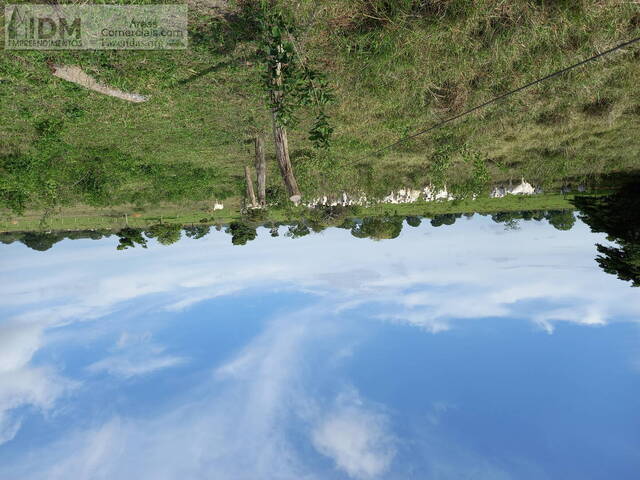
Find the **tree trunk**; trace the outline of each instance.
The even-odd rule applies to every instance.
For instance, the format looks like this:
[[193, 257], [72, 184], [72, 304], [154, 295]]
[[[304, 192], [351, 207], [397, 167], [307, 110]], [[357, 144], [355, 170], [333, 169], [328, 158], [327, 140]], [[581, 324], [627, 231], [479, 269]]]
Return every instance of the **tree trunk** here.
[[297, 182], [295, 178], [290, 160], [288, 148], [287, 132], [285, 128], [277, 124], [276, 115], [274, 111], [273, 116], [273, 130], [276, 147], [276, 156], [289, 197], [298, 197], [297, 200], [299, 200], [301, 194]]
[[250, 170], [250, 166], [245, 166], [246, 191], [247, 195], [247, 201], [250, 207], [256, 207], [257, 205], [256, 199], [253, 186], [253, 181], [251, 177]]
[[266, 161], [264, 147], [264, 142], [262, 138], [256, 135], [255, 140], [255, 164], [257, 180], [257, 190], [258, 202], [260, 206], [266, 206]]
[[[276, 156], [285, 185], [290, 199], [295, 203], [300, 202], [301, 194], [297, 182], [294, 175], [292, 166], [290, 161], [286, 128], [280, 124], [277, 117], [278, 113], [277, 108], [272, 109], [272, 115], [274, 139], [276, 146]], [[273, 82], [274, 88], [271, 93], [272, 99], [274, 105], [281, 105], [283, 98], [283, 94], [282, 87], [283, 83], [282, 74], [282, 66], [278, 62]], [[278, 49], [282, 49], [281, 45]]]

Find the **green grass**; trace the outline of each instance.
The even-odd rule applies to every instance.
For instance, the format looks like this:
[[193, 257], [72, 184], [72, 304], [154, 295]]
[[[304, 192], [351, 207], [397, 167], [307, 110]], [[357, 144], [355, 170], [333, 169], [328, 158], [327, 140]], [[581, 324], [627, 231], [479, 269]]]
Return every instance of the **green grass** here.
[[[640, 166], [638, 132], [640, 125], [640, 46], [633, 47], [541, 85], [443, 128], [374, 157], [371, 152], [409, 133], [640, 34], [640, 4], [625, 1], [463, 0], [400, 1], [366, 0], [305, 0], [285, 3], [301, 28], [299, 45], [330, 80], [338, 99], [329, 111], [337, 131], [330, 151], [316, 154], [305, 134], [312, 119], [304, 117], [289, 133], [293, 163], [305, 196], [358, 191], [380, 196], [400, 187], [420, 187], [439, 179], [462, 191], [475, 181], [473, 156], [483, 158], [488, 183], [526, 178], [550, 190], [573, 178], [594, 182], [600, 175], [637, 170]], [[242, 193], [242, 167], [253, 160], [251, 137], [259, 131], [269, 139], [270, 120], [260, 82], [261, 65], [255, 56], [255, 32], [250, 20], [239, 15], [229, 20], [190, 10], [190, 46], [187, 51], [3, 52], [0, 61], [0, 192], [4, 209], [24, 203], [27, 209], [51, 212], [80, 205], [108, 208], [128, 203], [147, 208], [236, 197]], [[51, 75], [47, 63], [78, 65], [99, 80], [124, 90], [152, 96], [147, 103], [132, 104], [85, 90]], [[268, 141], [270, 191], [276, 198], [281, 189], [272, 147]], [[448, 159], [438, 164], [444, 150]]]
[[[222, 210], [215, 211], [205, 203], [197, 205], [165, 205], [142, 211], [130, 206], [95, 209], [78, 207], [61, 210], [44, 218], [39, 212], [31, 212], [20, 217], [7, 218], [0, 220], [0, 232], [48, 230], [53, 231], [98, 230], [102, 229], [116, 231], [128, 226], [134, 228], [146, 228], [158, 223], [186, 225], [195, 224], [223, 225], [236, 221], [257, 221], [262, 223], [277, 222], [294, 222], [298, 219], [322, 215], [321, 211], [301, 207], [275, 208], [256, 213], [257, 217], [253, 220], [241, 213], [237, 206], [229, 205]], [[574, 195], [544, 194], [533, 196], [509, 196], [495, 199], [485, 198], [474, 200], [431, 202], [418, 202], [410, 204], [379, 204], [345, 210], [351, 215], [362, 217], [401, 216], [421, 216], [432, 217], [436, 215], [447, 214], [484, 213], [573, 209], [571, 201]]]

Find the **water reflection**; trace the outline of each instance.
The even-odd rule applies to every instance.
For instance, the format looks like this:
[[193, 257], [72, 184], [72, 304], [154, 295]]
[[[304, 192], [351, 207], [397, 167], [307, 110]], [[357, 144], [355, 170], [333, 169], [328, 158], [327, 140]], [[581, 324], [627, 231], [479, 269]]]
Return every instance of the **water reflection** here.
[[[0, 363], [0, 478], [213, 478], [421, 478], [450, 479], [633, 478], [640, 467], [639, 449], [637, 320], [640, 314], [636, 290], [599, 269], [593, 260], [594, 245], [607, 240], [579, 220], [567, 231], [568, 217], [552, 226], [550, 218], [518, 218], [445, 218], [440, 229], [419, 218], [339, 221], [344, 228], [329, 228], [314, 236], [299, 225], [252, 229], [241, 238], [255, 237], [246, 249], [232, 246], [228, 236], [198, 225], [184, 232], [185, 238], [163, 249], [159, 245], [177, 237], [174, 230], [132, 231], [126, 238], [139, 247], [116, 251], [113, 238], [66, 240], [38, 253], [16, 242], [1, 247], [3, 288]], [[271, 238], [275, 228], [281, 236], [301, 237], [295, 241]], [[395, 241], [361, 241], [357, 236]], [[514, 220], [518, 228], [504, 226]]]

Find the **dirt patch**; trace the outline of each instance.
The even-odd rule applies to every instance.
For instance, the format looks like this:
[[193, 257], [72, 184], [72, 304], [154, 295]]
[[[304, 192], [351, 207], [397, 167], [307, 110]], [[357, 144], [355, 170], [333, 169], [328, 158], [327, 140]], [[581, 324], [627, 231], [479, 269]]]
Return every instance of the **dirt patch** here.
[[565, 115], [561, 111], [557, 110], [547, 110], [539, 113], [535, 118], [535, 122], [540, 125], [555, 125], [559, 124], [565, 120]]
[[640, 116], [640, 104], [627, 108], [624, 112], [625, 114], [629, 114], [636, 115]]
[[603, 116], [609, 114], [613, 109], [614, 103], [611, 99], [602, 97], [604, 98], [599, 98], [592, 102], [583, 105], [582, 109], [585, 114], [592, 116]]
[[464, 84], [450, 81], [445, 81], [443, 85], [433, 90], [433, 93], [436, 99], [439, 109], [449, 112], [454, 113], [461, 111], [468, 99], [468, 90]]
[[198, 12], [214, 16], [218, 16], [225, 17], [234, 13], [231, 7], [229, 0], [188, 0], [187, 3], [189, 7]]
[[52, 65], [52, 74], [57, 77], [76, 84], [93, 91], [110, 96], [135, 103], [139, 103], [147, 101], [149, 97], [135, 93], [128, 93], [112, 87], [102, 84], [86, 73], [80, 67], [74, 66], [70, 66]]
[[629, 29], [628, 27], [629, 32], [633, 33], [637, 31], [640, 26], [640, 13], [636, 13], [630, 20], [629, 23]]

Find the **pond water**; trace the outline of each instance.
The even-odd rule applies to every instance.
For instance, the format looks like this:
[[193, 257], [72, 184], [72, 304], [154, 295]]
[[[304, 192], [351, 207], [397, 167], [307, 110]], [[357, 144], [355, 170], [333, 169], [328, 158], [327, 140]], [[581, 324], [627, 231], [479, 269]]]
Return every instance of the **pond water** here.
[[0, 246], [2, 293], [0, 333], [0, 479], [411, 479], [635, 479], [640, 469], [640, 306], [638, 290], [599, 269], [595, 243], [606, 243], [605, 235], [592, 233], [580, 220], [569, 230], [554, 229], [547, 220], [523, 222], [514, 229], [477, 215], [438, 229], [425, 222], [414, 229], [405, 225], [397, 239], [377, 241], [354, 237], [348, 230], [333, 228], [301, 238], [271, 237], [268, 229], [259, 228], [257, 238], [243, 247], [234, 246], [222, 231], [164, 246], [151, 239], [148, 247], [116, 251], [114, 238], [62, 240], [45, 251], [35, 251], [18, 242]]

